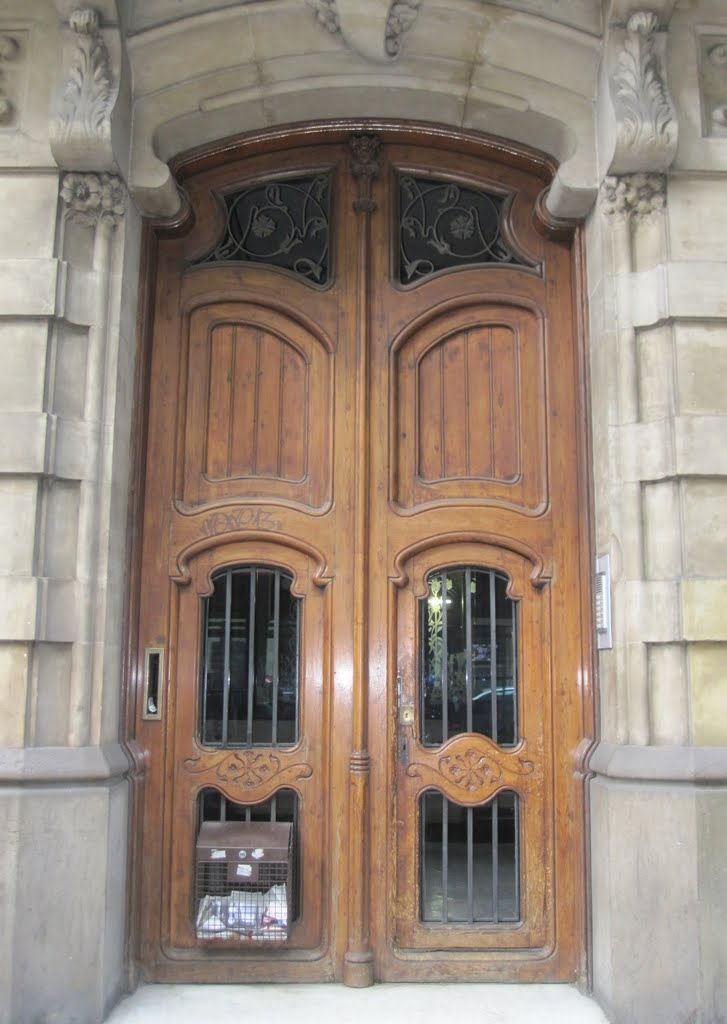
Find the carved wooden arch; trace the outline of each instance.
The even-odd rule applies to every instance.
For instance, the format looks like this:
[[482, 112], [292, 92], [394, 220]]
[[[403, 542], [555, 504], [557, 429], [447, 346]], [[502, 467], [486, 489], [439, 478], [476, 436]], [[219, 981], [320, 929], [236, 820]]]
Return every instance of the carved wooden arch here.
[[419, 541], [400, 551], [394, 560], [394, 574], [389, 577], [392, 584], [399, 589], [410, 585], [415, 596], [422, 597], [426, 595], [426, 577], [429, 572], [451, 565], [471, 561], [475, 550], [477, 563], [505, 572], [510, 580], [507, 592], [509, 597], [518, 598], [524, 596], [526, 573], [533, 588], [541, 589], [549, 583], [551, 578], [550, 569], [543, 555], [521, 539], [480, 531], [459, 531], [454, 533], [437, 535]]
[[176, 561], [177, 574], [170, 574], [172, 581], [182, 586], [187, 586], [194, 581], [196, 593], [201, 597], [209, 596], [213, 591], [212, 579], [215, 573], [226, 568], [257, 564], [269, 565], [293, 573], [292, 595], [298, 597], [305, 597], [309, 592], [309, 584], [324, 589], [332, 579], [325, 558], [313, 545], [292, 536], [271, 538], [269, 533], [261, 531], [240, 531], [221, 537], [212, 535], [204, 537], [181, 552]]

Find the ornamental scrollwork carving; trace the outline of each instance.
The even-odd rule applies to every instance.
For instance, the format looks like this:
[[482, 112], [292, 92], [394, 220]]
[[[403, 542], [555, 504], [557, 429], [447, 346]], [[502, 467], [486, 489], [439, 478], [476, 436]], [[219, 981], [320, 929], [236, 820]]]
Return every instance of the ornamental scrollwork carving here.
[[629, 219], [632, 215], [644, 217], [659, 213], [666, 207], [666, 180], [664, 175], [641, 172], [636, 174], [606, 177], [601, 187], [602, 209], [610, 217], [616, 219]]
[[217, 755], [185, 759], [183, 765], [186, 772], [193, 775], [212, 774], [219, 782], [239, 788], [246, 792], [260, 788], [274, 782], [276, 786], [288, 782], [311, 777], [312, 767], [306, 763], [288, 764], [283, 756], [266, 749], [245, 749], [226, 751]]
[[127, 197], [126, 189], [123, 182], [118, 176], [104, 172], [100, 174], [69, 172], [62, 177], [60, 195], [65, 207], [64, 217], [81, 225], [93, 227], [103, 220], [107, 221], [111, 227], [116, 227], [125, 213]]
[[396, 57], [400, 53], [402, 36], [410, 29], [416, 20], [421, 0], [395, 0], [390, 8], [385, 33], [385, 45], [387, 53], [392, 57]]
[[611, 89], [617, 125], [617, 142], [611, 170], [618, 173], [645, 170], [666, 170], [676, 154], [677, 138], [677, 126], [674, 107], [671, 100], [657, 50], [658, 32], [658, 17], [651, 11], [641, 11], [632, 14], [627, 23], [621, 50], [618, 54], [611, 80]]
[[480, 802], [490, 798], [498, 789], [516, 784], [518, 779], [528, 788], [534, 784], [539, 784], [539, 776], [535, 763], [526, 756], [524, 744], [513, 750], [499, 747], [485, 738], [480, 738], [478, 743], [474, 744], [471, 737], [462, 735], [451, 740], [438, 751], [416, 746], [416, 759], [407, 766], [406, 773], [408, 777], [420, 779], [422, 788], [433, 787], [441, 790], [448, 796], [457, 800]]
[[339, 32], [339, 19], [336, 4], [336, 0], [306, 0], [307, 5], [314, 11], [316, 18], [331, 34], [335, 34]]
[[359, 0], [306, 0], [306, 4], [313, 12], [318, 22], [334, 35], [340, 35], [347, 45], [361, 56], [373, 61], [380, 62], [396, 59], [400, 51], [403, 36], [416, 21], [421, 0], [366, 0], [365, 5]]
[[16, 62], [20, 51], [20, 46], [17, 36], [5, 33], [0, 36], [0, 126], [10, 125], [14, 121], [16, 112], [15, 106], [8, 92], [8, 78], [6, 65]]
[[373, 179], [377, 177], [379, 172], [378, 155], [380, 147], [380, 140], [374, 136], [363, 135], [352, 138], [350, 142], [351, 166], [352, 177], [359, 182], [359, 196], [353, 203], [354, 209], [358, 212], [372, 213], [376, 208], [376, 203], [372, 197], [372, 187]]
[[702, 111], [702, 127], [703, 135], [718, 138], [727, 138], [727, 35], [704, 34], [700, 39], [699, 80]]

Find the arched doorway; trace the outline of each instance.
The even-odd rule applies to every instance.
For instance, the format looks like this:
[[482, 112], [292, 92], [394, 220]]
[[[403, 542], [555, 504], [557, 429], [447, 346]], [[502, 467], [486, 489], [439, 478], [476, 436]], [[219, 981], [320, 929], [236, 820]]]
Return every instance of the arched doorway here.
[[586, 452], [578, 295], [578, 249], [572, 234], [554, 238], [537, 211], [553, 167], [529, 151], [447, 131], [367, 122], [271, 132], [179, 161], [176, 173], [189, 198], [189, 214], [181, 226], [148, 231], [149, 372], [143, 536], [137, 557], [140, 576], [134, 741], [146, 758], [137, 863], [140, 950], [146, 973], [159, 980], [432, 980], [574, 980], [585, 962], [585, 906], [583, 758], [591, 730]]

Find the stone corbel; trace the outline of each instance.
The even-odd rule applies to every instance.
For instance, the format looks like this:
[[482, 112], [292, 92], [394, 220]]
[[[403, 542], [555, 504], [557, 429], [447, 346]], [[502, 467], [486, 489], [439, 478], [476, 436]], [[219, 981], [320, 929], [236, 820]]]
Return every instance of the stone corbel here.
[[313, 9], [318, 20], [333, 34], [340, 34], [350, 48], [369, 60], [382, 63], [390, 61], [398, 56], [403, 35], [413, 24], [416, 19], [421, 0], [368, 0], [364, 3], [359, 0], [306, 0], [307, 4]]
[[645, 171], [662, 172], [668, 169], [676, 155], [678, 132], [675, 109], [668, 90], [664, 67], [665, 34], [661, 29], [658, 15], [650, 10], [637, 10], [629, 15], [624, 26], [615, 26], [610, 29], [604, 64], [605, 81], [602, 91], [607, 96], [610, 109], [600, 127], [602, 151], [611, 155], [604, 170], [613, 175]]
[[114, 170], [118, 168], [112, 146], [112, 117], [119, 93], [121, 54], [121, 39], [118, 26], [103, 27], [101, 17], [95, 8], [85, 7], [70, 11], [67, 23], [63, 69], [64, 81], [51, 110], [50, 146], [58, 165], [66, 169], [90, 171]]

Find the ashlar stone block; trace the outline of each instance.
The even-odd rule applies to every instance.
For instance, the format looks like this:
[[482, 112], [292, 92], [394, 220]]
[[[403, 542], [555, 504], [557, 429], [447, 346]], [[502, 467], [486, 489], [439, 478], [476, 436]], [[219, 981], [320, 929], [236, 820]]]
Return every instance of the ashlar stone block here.
[[0, 573], [11, 575], [31, 575], [34, 567], [35, 531], [38, 488], [37, 480], [31, 477], [18, 477], [6, 476], [0, 478]]
[[727, 413], [727, 323], [717, 321], [710, 323], [702, 322], [676, 323], [674, 327], [675, 341], [678, 403], [681, 414], [719, 415]]
[[692, 742], [701, 745], [727, 745], [727, 643], [700, 643], [688, 645], [688, 655], [692, 733]]
[[701, 577], [727, 577], [727, 478], [686, 479], [681, 483], [683, 527], [683, 540], [685, 556], [685, 571], [688, 576]]
[[50, 258], [53, 254], [56, 229], [56, 212], [58, 193], [58, 173], [40, 174], [25, 173], [21, 175], [0, 174], [0, 207], [2, 214], [0, 221], [0, 259], [27, 259]]

